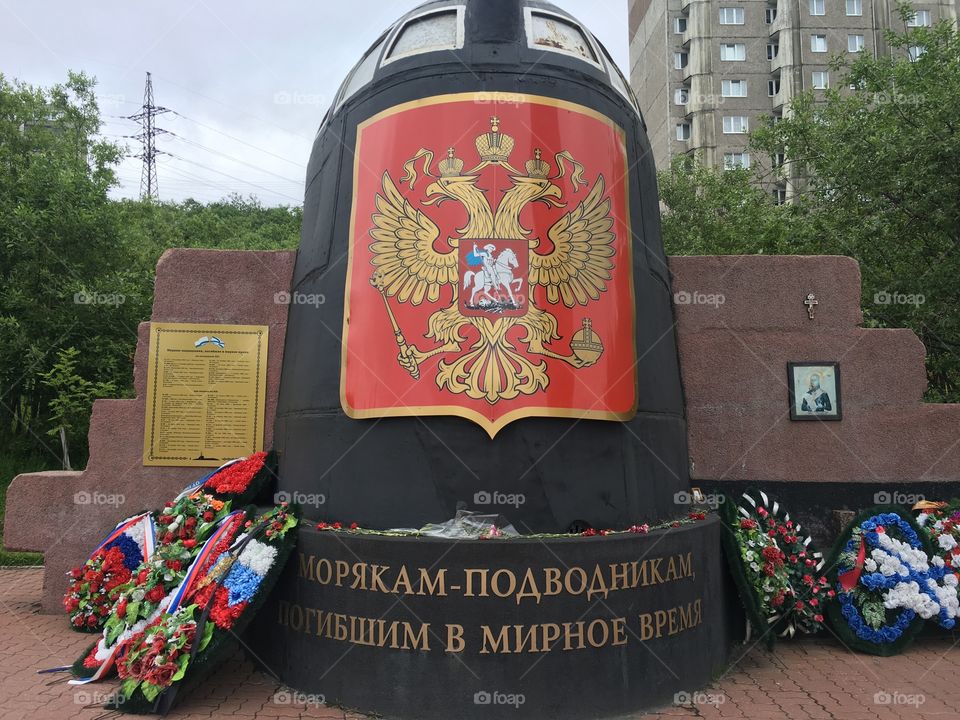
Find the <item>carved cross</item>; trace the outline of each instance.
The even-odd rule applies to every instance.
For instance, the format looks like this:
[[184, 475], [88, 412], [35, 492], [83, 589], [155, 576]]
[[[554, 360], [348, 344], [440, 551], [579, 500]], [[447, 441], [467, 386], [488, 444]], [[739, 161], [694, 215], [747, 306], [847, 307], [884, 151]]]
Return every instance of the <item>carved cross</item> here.
[[819, 303], [814, 293], [809, 293], [803, 303], [807, 308], [808, 316], [810, 320], [814, 319], [814, 309]]

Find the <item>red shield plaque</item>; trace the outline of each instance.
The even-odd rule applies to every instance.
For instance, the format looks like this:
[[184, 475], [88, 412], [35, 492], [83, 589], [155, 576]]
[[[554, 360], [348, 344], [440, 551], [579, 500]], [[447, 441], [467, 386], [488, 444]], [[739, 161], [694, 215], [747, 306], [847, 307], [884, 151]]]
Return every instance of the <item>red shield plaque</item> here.
[[357, 136], [343, 335], [341, 402], [347, 415], [358, 418], [410, 415], [458, 415], [482, 425], [491, 437], [510, 421], [529, 416], [555, 416], [626, 421], [636, 412], [634, 307], [624, 131], [603, 115], [579, 105], [542, 97], [509, 95], [509, 102], [491, 102], [489, 93], [438, 96], [391, 108], [360, 124]]

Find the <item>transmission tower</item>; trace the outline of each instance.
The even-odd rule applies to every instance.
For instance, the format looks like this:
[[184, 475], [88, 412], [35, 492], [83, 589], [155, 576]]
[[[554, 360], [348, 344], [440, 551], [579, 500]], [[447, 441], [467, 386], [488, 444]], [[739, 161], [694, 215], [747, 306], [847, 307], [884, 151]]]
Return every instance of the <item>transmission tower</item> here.
[[162, 151], [158, 151], [155, 146], [155, 139], [157, 135], [166, 134], [167, 130], [156, 128], [155, 121], [156, 116], [169, 112], [169, 109], [154, 104], [152, 80], [151, 73], [147, 71], [143, 105], [139, 112], [127, 118], [141, 123], [141, 132], [129, 137], [141, 141], [142, 149], [140, 153], [133, 156], [143, 160], [141, 184], [141, 199], [158, 199], [156, 163], [155, 159], [157, 155], [167, 154]]

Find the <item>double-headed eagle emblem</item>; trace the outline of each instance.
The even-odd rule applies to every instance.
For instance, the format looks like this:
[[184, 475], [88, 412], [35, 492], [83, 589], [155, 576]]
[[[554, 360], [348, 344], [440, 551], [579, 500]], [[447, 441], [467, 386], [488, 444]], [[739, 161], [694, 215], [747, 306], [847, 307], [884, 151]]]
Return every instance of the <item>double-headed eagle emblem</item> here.
[[[559, 304], [571, 309], [598, 300], [610, 281], [615, 255], [613, 223], [603, 177], [599, 175], [584, 198], [548, 228], [545, 239], [521, 222], [521, 212], [531, 203], [541, 202], [552, 208], [566, 208], [562, 188], [555, 182], [568, 172], [574, 194], [587, 185], [583, 166], [564, 150], [554, 155], [556, 175], [539, 148], [520, 172], [508, 163], [515, 141], [500, 130], [500, 120], [493, 116], [490, 130], [475, 139], [480, 162], [468, 172], [452, 147], [434, 169], [434, 152], [422, 147], [404, 166], [403, 184], [414, 190], [418, 179], [417, 165], [431, 181], [426, 187], [422, 207], [436, 206], [448, 201], [458, 201], [466, 211], [467, 223], [441, 242], [441, 230], [430, 217], [401, 194], [388, 172], [384, 172], [370, 231], [373, 272], [370, 284], [382, 294], [399, 349], [398, 363], [418, 380], [423, 363], [440, 354], [435, 380], [439, 388], [492, 404], [545, 390], [549, 383], [546, 358], [580, 368], [595, 364], [604, 350], [589, 318], [582, 318], [582, 328], [571, 337], [569, 355], [547, 347], [560, 338], [557, 319], [546, 307]], [[439, 304], [448, 285], [452, 292], [452, 303], [430, 314], [423, 347], [408, 343], [389, 302]], [[506, 171], [512, 183], [494, 209], [485, 190], [478, 186], [483, 169], [496, 165]], [[480, 333], [476, 342], [463, 333], [472, 326]], [[547, 304], [540, 308], [534, 300], [538, 289]], [[526, 345], [526, 352], [517, 349], [516, 342]], [[523, 333], [509, 332], [517, 325]]]

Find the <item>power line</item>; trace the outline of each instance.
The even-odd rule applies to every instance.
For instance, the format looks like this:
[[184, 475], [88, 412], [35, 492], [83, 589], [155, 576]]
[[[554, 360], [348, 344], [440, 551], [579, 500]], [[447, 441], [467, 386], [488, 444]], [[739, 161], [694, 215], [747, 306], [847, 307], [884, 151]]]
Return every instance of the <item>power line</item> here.
[[143, 165], [141, 181], [141, 198], [158, 199], [158, 193], [156, 169], [156, 156], [164, 153], [156, 150], [155, 139], [158, 134], [164, 134], [168, 132], [155, 126], [155, 116], [171, 111], [154, 103], [151, 73], [147, 71], [143, 105], [140, 112], [130, 116], [126, 119], [141, 122], [142, 129], [140, 133], [131, 138], [141, 140], [143, 150], [136, 157], [143, 160]]
[[206, 146], [200, 143], [188, 139], [175, 133], [167, 131], [169, 134], [181, 141], [206, 151], [220, 156], [258, 171], [278, 178], [285, 181], [299, 186], [303, 184], [301, 180], [295, 180], [278, 174], [230, 155], [221, 151]]
[[219, 134], [231, 140], [278, 159], [305, 170], [306, 166], [301, 163], [296, 162], [265, 149], [228, 134], [215, 127], [184, 115], [174, 110], [174, 115], [194, 123]]
[[290, 199], [299, 204], [302, 200], [286, 194], [229, 174], [213, 168], [208, 167], [204, 165], [172, 153], [165, 153], [176, 159], [196, 166], [202, 169], [219, 174], [238, 182], [241, 182], [273, 194]]

